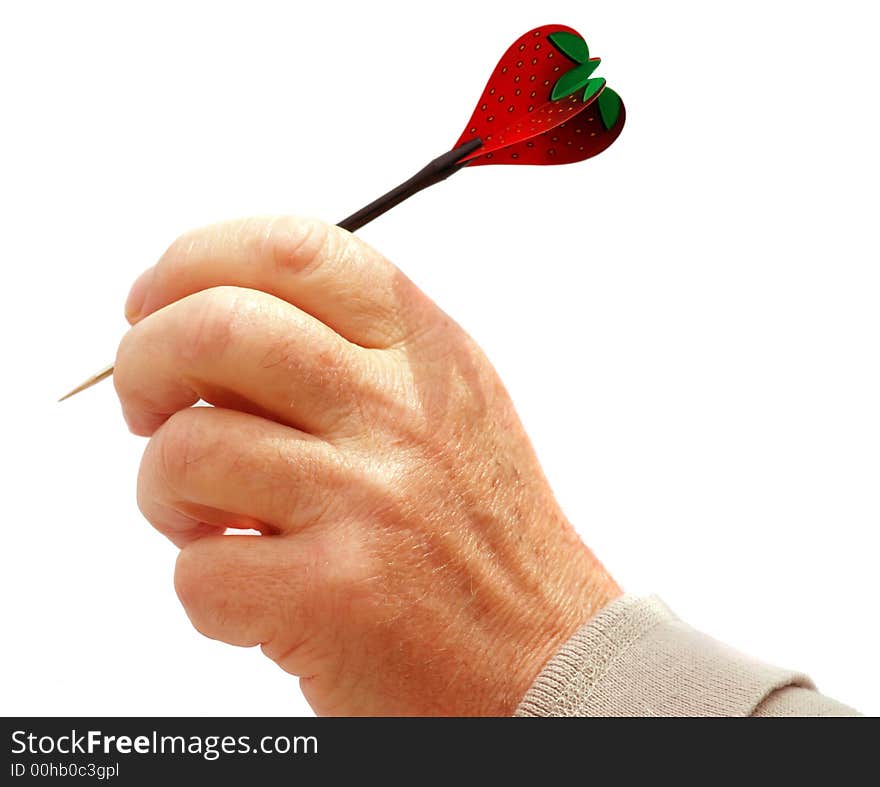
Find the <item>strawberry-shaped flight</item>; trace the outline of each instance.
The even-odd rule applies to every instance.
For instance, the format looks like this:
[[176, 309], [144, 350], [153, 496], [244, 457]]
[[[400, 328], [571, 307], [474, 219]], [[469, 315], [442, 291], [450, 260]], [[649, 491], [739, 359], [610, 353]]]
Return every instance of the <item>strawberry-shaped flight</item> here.
[[570, 163], [586, 159], [603, 151], [615, 141], [625, 123], [625, 111], [619, 95], [607, 86], [604, 79], [593, 75], [601, 61], [591, 56], [587, 43], [574, 29], [563, 25], [546, 25], [527, 32], [511, 45], [496, 66], [456, 147], [477, 138], [483, 142], [481, 148], [460, 160], [471, 166], [487, 164], [533, 164], [542, 165]]

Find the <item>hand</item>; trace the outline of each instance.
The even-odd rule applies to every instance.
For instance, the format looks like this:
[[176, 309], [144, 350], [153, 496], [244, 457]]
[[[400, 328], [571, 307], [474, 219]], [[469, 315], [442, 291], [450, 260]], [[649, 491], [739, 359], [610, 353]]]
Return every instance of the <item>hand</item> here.
[[[283, 669], [301, 678], [301, 689], [317, 714], [510, 715], [548, 658], [578, 627], [621, 592], [561, 513], [504, 388], [475, 342], [380, 254], [348, 233], [314, 220], [279, 217], [221, 224], [184, 235], [135, 283], [126, 306], [132, 327], [119, 346], [114, 380], [130, 430], [149, 437], [138, 480], [138, 504], [148, 520], [181, 548], [174, 577], [178, 594], [194, 626], [207, 636], [240, 646], [257, 646]], [[223, 535], [230, 528], [256, 529], [263, 535]], [[201, 399], [215, 407], [191, 407]]]

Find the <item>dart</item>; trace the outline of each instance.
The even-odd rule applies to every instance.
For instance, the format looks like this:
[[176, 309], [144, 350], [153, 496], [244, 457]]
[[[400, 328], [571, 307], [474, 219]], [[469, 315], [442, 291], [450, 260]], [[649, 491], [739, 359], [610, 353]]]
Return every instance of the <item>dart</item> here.
[[[496, 164], [517, 165], [553, 165], [579, 162], [603, 152], [618, 138], [625, 121], [625, 108], [619, 95], [595, 74], [601, 62], [599, 57], [592, 57], [585, 39], [572, 28], [562, 25], [544, 25], [527, 32], [511, 44], [496, 65], [460, 137], [451, 149], [433, 160], [412, 177], [338, 223], [338, 227], [354, 232], [408, 198], [466, 168]], [[111, 376], [114, 368], [110, 365], [61, 397], [62, 401]]]

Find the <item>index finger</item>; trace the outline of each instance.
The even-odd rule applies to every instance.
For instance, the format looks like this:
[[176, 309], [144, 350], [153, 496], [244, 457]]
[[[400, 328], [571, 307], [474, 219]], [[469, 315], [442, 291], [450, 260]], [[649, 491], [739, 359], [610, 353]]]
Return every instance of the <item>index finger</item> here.
[[166, 305], [199, 291], [225, 285], [261, 290], [285, 300], [317, 318], [351, 342], [367, 348], [386, 348], [403, 343], [411, 334], [420, 332], [439, 310], [415, 285], [384, 256], [345, 230], [308, 217], [279, 216], [223, 222], [189, 232], [173, 243], [158, 262], [135, 282], [126, 305], [126, 316], [132, 324]]

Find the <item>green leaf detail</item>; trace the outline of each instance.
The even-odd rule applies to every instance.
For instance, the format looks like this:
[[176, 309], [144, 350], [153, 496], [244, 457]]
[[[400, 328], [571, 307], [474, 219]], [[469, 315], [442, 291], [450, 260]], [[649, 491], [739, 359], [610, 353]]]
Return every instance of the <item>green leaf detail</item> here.
[[611, 129], [616, 123], [619, 118], [622, 102], [618, 94], [612, 88], [606, 88], [599, 96], [597, 101], [601, 118], [606, 129]]
[[561, 76], [554, 85], [551, 95], [551, 100], [555, 100], [563, 98], [576, 92], [587, 85], [590, 80], [591, 75], [601, 62], [599, 58], [595, 58], [573, 68], [568, 71]]
[[597, 78], [591, 79], [587, 82], [582, 101], [587, 104], [597, 93], [605, 87], [606, 82], [605, 78]]
[[591, 75], [601, 63], [601, 59], [597, 57], [589, 59], [583, 66], [584, 68], [588, 68], [587, 73]]
[[579, 64], [585, 63], [589, 58], [589, 50], [587, 44], [584, 39], [577, 35], [563, 31], [549, 34], [548, 38], [553, 45], [561, 52], [575, 62]]

